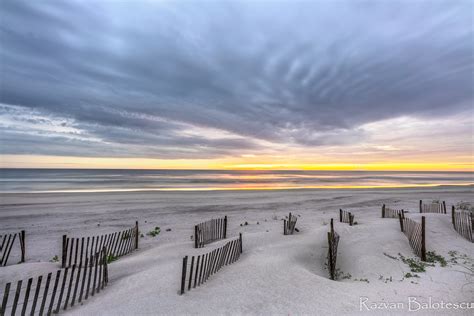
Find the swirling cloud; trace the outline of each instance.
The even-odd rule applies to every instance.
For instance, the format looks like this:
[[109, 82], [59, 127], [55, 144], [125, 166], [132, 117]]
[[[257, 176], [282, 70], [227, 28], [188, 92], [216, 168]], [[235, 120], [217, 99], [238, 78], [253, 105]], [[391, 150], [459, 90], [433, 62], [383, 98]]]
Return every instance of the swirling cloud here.
[[296, 147], [345, 146], [370, 142], [374, 135], [365, 128], [366, 124], [404, 117], [428, 120], [472, 112], [474, 59], [472, 1], [139, 1], [128, 2], [92, 1], [32, 1], [4, 0], [1, 5], [0, 34], [0, 61], [1, 65], [0, 108], [3, 153], [168, 158], [203, 158], [277, 151], [283, 146]]

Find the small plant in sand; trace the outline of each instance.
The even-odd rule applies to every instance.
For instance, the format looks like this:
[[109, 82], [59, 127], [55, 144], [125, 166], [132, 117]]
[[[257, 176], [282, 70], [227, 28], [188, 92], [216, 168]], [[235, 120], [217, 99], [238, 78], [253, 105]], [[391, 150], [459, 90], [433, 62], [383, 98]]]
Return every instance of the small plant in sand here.
[[394, 260], [398, 260], [398, 258], [394, 256], [388, 254], [384, 252], [383, 254], [388, 257]]
[[407, 273], [403, 276], [406, 278], [418, 278], [420, 277], [416, 274], [412, 274], [408, 272], [409, 273]]
[[438, 262], [442, 268], [447, 266], [447, 262], [445, 258], [443, 256], [439, 255], [434, 251], [428, 251], [426, 254], [426, 261], [431, 263], [435, 263]]
[[54, 263], [56, 262], [59, 262], [59, 258], [58, 255], [56, 255], [49, 261]]
[[107, 256], [107, 263], [110, 263], [117, 260], [118, 258], [119, 257], [112, 255], [114, 254], [111, 254]]
[[418, 259], [419, 258], [407, 258], [402, 255], [399, 252], [399, 256], [402, 261], [403, 262], [408, 265], [412, 273], [413, 272], [418, 272], [418, 273], [427, 271], [425, 269], [425, 267], [428, 265], [426, 264]]
[[357, 281], [369, 283], [371, 282], [366, 278], [362, 278], [358, 279], [354, 279], [354, 281]]
[[155, 229], [147, 233], [148, 236], [155, 237], [158, 235], [159, 235], [160, 231], [160, 227], [156, 226], [158, 227], [153, 228]]
[[352, 277], [353, 276], [349, 273], [345, 274], [344, 272], [339, 269], [336, 269], [335, 274], [335, 278], [336, 280], [351, 279]]

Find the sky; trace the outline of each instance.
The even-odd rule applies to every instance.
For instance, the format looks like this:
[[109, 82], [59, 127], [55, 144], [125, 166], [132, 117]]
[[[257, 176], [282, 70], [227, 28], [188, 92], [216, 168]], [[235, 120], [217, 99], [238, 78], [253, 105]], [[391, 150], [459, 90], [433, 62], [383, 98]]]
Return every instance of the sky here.
[[0, 0], [0, 167], [79, 168], [291, 169], [355, 170], [473, 170], [474, 82], [474, 5], [472, 1], [343, 1], [213, 1], [209, 0], [193, 1], [47, 1]]

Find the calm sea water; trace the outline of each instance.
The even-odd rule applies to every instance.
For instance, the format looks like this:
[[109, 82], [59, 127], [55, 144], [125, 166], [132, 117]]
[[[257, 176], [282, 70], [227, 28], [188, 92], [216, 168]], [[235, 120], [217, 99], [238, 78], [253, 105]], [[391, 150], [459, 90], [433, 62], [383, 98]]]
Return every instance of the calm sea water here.
[[94, 170], [72, 169], [0, 169], [0, 193], [77, 192], [99, 192], [161, 190], [218, 190], [241, 189], [287, 189], [310, 188], [344, 188], [434, 186], [441, 185], [465, 185], [474, 184], [474, 173], [468, 172], [374, 172], [352, 171], [258, 171], [191, 170]]

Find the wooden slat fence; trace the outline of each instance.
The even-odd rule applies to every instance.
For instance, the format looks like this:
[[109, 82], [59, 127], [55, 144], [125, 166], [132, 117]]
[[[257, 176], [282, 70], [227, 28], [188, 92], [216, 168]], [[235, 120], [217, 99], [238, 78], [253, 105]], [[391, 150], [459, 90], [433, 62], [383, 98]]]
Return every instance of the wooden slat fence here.
[[400, 213], [403, 219], [405, 217], [404, 213], [405, 213], [403, 209], [399, 210], [389, 208], [384, 204], [383, 203], [382, 210], [382, 218], [398, 218]]
[[81, 303], [102, 290], [108, 284], [108, 268], [105, 247], [103, 250], [87, 259], [80, 264], [43, 275], [36, 278], [30, 278], [27, 280], [21, 280], [14, 283], [6, 283], [3, 293], [0, 297], [3, 297], [1, 303], [0, 316], [17, 314], [26, 315], [49, 315], [60, 312]]
[[462, 210], [456, 211], [454, 206], [452, 206], [452, 223], [454, 228], [458, 233], [469, 241], [474, 242], [473, 230], [474, 226], [474, 216], [472, 212]]
[[20, 263], [25, 262], [26, 245], [25, 240], [25, 231], [23, 230], [18, 233], [0, 235], [0, 267], [7, 265], [13, 247], [17, 240], [19, 245], [21, 254]]
[[221, 239], [225, 239], [227, 234], [227, 216], [223, 217], [225, 218], [214, 219], [195, 225], [194, 230], [194, 236], [195, 248], [199, 248], [204, 247], [205, 244], [208, 244]]
[[196, 256], [192, 256], [190, 262], [187, 255], [183, 258], [180, 294], [184, 294], [186, 290], [189, 291], [197, 286], [200, 286], [208, 280], [210, 276], [219, 271], [224, 266], [234, 263], [239, 259], [242, 252], [242, 235], [240, 232], [239, 238], [229, 241], [223, 246], [208, 253]]
[[331, 217], [331, 221], [330, 232], [328, 232], [328, 246], [327, 264], [329, 272], [330, 279], [332, 280], [336, 280], [337, 275], [336, 274], [336, 267], [337, 255], [338, 245], [340, 237], [335, 231], [334, 228], [333, 220]]
[[341, 208], [340, 211], [340, 215], [339, 213], [340, 222], [347, 223], [349, 223], [350, 226], [352, 226], [354, 222], [354, 216], [351, 212], [343, 211]]
[[419, 202], [419, 207], [420, 213], [439, 213], [446, 214], [446, 204], [444, 200], [442, 203], [437, 202], [426, 204], [421, 200]]
[[62, 244], [62, 268], [63, 268], [81, 265], [87, 258], [92, 256], [92, 254], [97, 252], [104, 247], [107, 249], [107, 257], [117, 258], [127, 254], [138, 248], [138, 241], [139, 237], [138, 222], [136, 222], [135, 227], [118, 232], [102, 235], [90, 237], [78, 237], [80, 238], [67, 237], [67, 235], [63, 235]]
[[421, 223], [417, 222], [412, 219], [408, 218], [402, 218], [400, 213], [399, 216], [401, 231], [405, 234], [409, 241], [411, 247], [415, 253], [422, 261], [426, 261], [426, 246], [425, 223], [425, 218], [423, 215]]
[[292, 215], [293, 214], [289, 213], [288, 220], [285, 219], [283, 229], [284, 227], [284, 235], [292, 235], [294, 232], [296, 227], [297, 217]]

